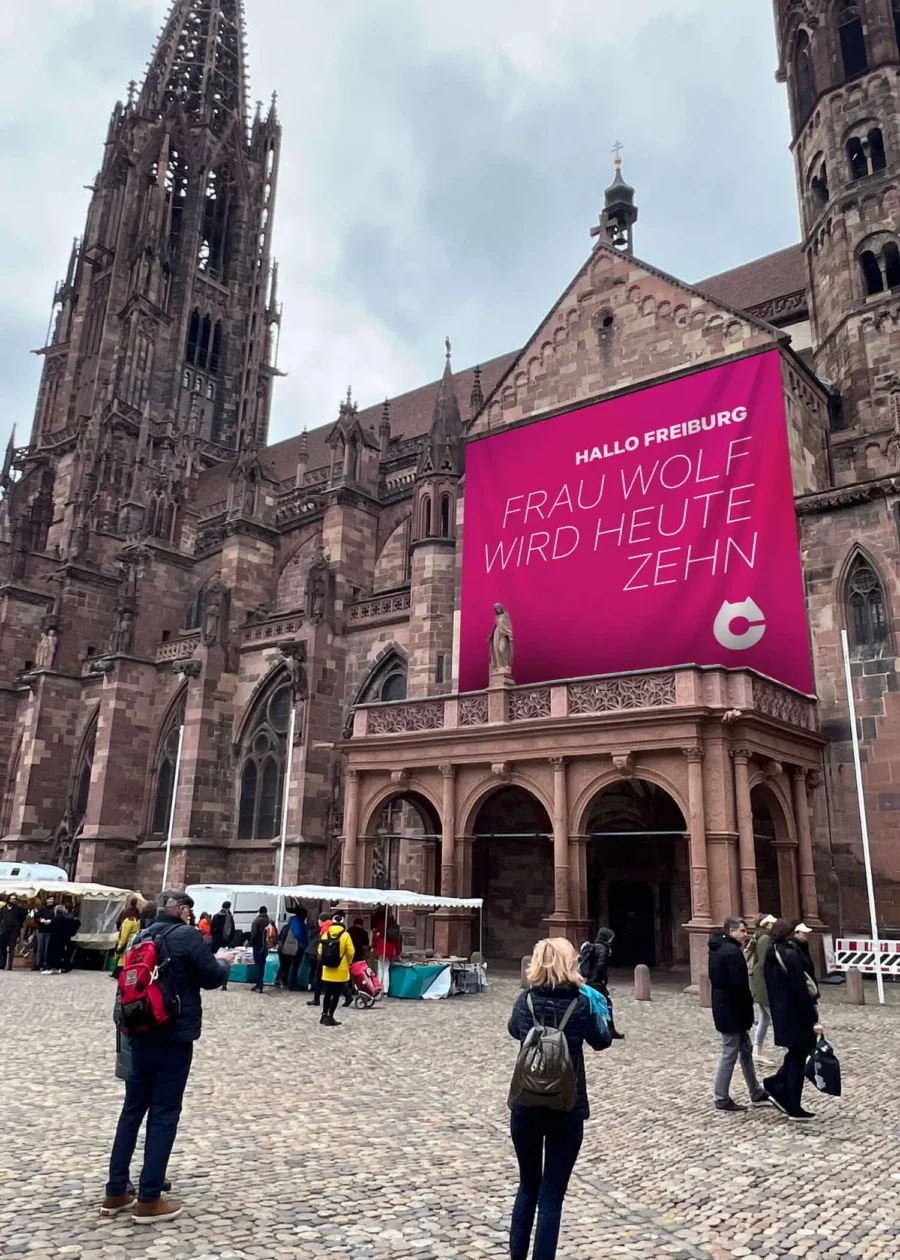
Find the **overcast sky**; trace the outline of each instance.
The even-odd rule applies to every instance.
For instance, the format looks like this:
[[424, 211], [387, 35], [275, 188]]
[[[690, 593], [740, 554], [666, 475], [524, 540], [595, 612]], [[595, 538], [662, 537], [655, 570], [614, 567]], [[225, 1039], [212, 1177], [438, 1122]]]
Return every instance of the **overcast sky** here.
[[[696, 280], [795, 242], [799, 234], [784, 88], [774, 83], [776, 58], [771, 5], [750, 0], [447, 0], [246, 0], [251, 100], [277, 91], [284, 132], [275, 231], [284, 313], [280, 365], [289, 375], [277, 385], [271, 439], [330, 421], [349, 383], [364, 406], [438, 376], [448, 333], [459, 369], [522, 345], [588, 254], [616, 139], [624, 143], [625, 174], [637, 190], [636, 254], [687, 280]], [[18, 423], [17, 444], [28, 441], [40, 363], [29, 351], [43, 344], [54, 282], [64, 274], [71, 238], [80, 234], [111, 108], [132, 77], [140, 80], [170, 0], [0, 0], [5, 40], [0, 50], [0, 433]]]

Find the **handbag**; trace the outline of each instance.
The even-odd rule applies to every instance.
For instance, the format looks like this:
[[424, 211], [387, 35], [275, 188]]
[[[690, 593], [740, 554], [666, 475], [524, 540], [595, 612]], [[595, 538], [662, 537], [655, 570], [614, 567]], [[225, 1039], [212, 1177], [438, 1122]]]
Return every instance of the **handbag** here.
[[289, 926], [284, 941], [280, 948], [281, 954], [290, 958], [296, 956], [299, 950], [299, 943], [296, 936]]
[[820, 1092], [835, 1097], [840, 1097], [842, 1092], [841, 1071], [839, 1062], [830, 1043], [822, 1036], [820, 1036], [805, 1068], [805, 1076]]

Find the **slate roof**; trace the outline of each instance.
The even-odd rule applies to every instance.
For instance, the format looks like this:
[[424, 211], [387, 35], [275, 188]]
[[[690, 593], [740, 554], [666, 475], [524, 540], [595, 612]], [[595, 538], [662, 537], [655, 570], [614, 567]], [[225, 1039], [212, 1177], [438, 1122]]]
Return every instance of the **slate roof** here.
[[748, 311], [771, 301], [806, 289], [806, 271], [802, 247], [797, 244], [730, 270], [697, 282], [697, 287], [714, 299], [738, 309]]

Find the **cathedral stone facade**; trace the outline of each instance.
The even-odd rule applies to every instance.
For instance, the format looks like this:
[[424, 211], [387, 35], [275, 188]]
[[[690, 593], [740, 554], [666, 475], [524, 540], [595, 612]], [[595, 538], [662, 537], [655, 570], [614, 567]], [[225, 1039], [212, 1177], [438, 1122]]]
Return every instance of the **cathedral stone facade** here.
[[[543, 929], [577, 938], [604, 919], [619, 930], [621, 960], [703, 968], [702, 937], [730, 911], [783, 910], [840, 932], [865, 926], [866, 904], [839, 631], [850, 632], [878, 903], [884, 931], [900, 930], [900, 683], [895, 654], [900, 598], [900, 96], [900, 0], [775, 0], [779, 73], [789, 92], [803, 235], [801, 244], [694, 285], [668, 275], [636, 256], [636, 198], [618, 166], [583, 266], [522, 348], [460, 374], [447, 345], [439, 381], [369, 408], [346, 395], [331, 422], [272, 446], [266, 444], [281, 319], [271, 241], [281, 143], [276, 105], [247, 107], [242, 0], [174, 0], [143, 85], [114, 109], [85, 227], [54, 296], [54, 313], [29, 445], [9, 450], [3, 470], [0, 749], [5, 769], [0, 857], [58, 862], [81, 878], [156, 890], [171, 832], [170, 882], [275, 882], [285, 834], [285, 880], [403, 883], [486, 898], [486, 953], [516, 957]], [[687, 669], [523, 687], [500, 677], [484, 692], [460, 695], [455, 681], [467, 437], [772, 348], [781, 362], [816, 684], [816, 700], [744, 671]], [[448, 913], [421, 930], [443, 948], [471, 948], [471, 919]]]

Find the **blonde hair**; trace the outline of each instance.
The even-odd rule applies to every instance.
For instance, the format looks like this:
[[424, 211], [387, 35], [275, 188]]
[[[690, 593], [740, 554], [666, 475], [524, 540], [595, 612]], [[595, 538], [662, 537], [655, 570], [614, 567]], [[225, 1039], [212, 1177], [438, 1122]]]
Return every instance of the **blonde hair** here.
[[528, 983], [536, 987], [555, 987], [574, 984], [580, 987], [584, 982], [577, 970], [577, 953], [571, 942], [562, 937], [540, 939], [535, 946], [527, 975]]

